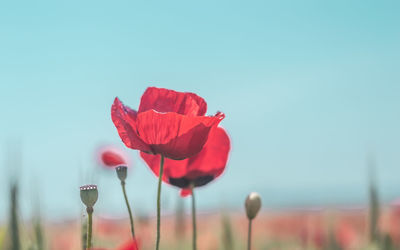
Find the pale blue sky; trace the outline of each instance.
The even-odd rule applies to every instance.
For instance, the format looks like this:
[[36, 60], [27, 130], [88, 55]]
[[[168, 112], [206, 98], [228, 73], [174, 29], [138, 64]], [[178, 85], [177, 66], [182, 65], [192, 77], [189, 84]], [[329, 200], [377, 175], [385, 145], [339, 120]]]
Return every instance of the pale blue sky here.
[[[43, 208], [49, 216], [65, 215], [74, 216], [80, 212], [79, 185], [92, 181], [99, 184], [100, 194], [98, 210], [109, 213], [126, 212], [114, 173], [99, 172], [93, 175], [95, 164], [93, 157], [94, 150], [101, 142], [122, 145], [110, 118], [110, 107], [116, 95], [133, 108], [138, 107], [140, 96], [148, 85], [198, 93], [208, 101], [210, 115], [219, 109], [227, 114], [222, 124], [231, 135], [233, 147], [227, 172], [220, 179], [199, 191], [198, 204], [205, 210], [223, 205], [240, 208], [245, 195], [251, 191], [260, 191], [266, 207], [342, 203], [362, 204], [366, 198], [366, 159], [369, 152], [375, 155], [378, 167], [378, 178], [383, 199], [387, 201], [400, 195], [400, 58], [400, 1], [361, 1], [203, 1], [199, 3], [184, 1], [148, 1], [144, 3], [129, 1], [6, 1], [0, 2], [0, 98], [1, 114], [0, 133], [2, 174], [0, 178], [0, 216], [6, 213], [7, 180], [14, 170], [5, 157], [9, 147], [20, 147], [23, 157], [21, 176], [24, 212], [30, 213], [33, 193], [40, 193]], [[128, 180], [128, 193], [137, 210], [154, 212], [156, 180], [138, 158], [136, 152], [130, 150], [137, 163]], [[165, 210], [171, 209], [176, 197], [176, 190], [165, 187]]]

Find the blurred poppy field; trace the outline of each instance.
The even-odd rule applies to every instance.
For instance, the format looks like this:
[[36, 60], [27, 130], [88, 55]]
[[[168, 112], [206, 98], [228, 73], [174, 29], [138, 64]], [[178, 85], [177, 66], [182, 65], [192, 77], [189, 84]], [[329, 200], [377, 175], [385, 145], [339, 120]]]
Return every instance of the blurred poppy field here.
[[159, 2], [86, 0], [82, 1], [0, 1], [0, 250], [372, 250], [400, 250], [400, 63], [400, 1], [342, 0], [324, 2], [315, 0], [249, 1], [173, 1]]
[[[400, 220], [400, 214], [398, 204], [381, 208], [376, 238], [371, 240], [370, 212], [365, 208], [302, 209], [285, 211], [265, 211], [258, 216], [257, 221], [254, 225], [254, 249], [398, 249], [400, 241], [400, 232], [398, 224]], [[198, 214], [198, 229], [200, 233], [198, 237], [198, 249], [246, 249], [246, 232], [247, 222], [242, 212], [230, 212], [223, 211]], [[82, 249], [82, 237], [81, 233], [84, 228], [80, 219], [75, 220], [54, 222], [35, 220], [24, 222], [20, 229], [21, 249]], [[132, 249], [126, 239], [130, 239], [129, 223], [127, 218], [112, 219], [97, 215], [94, 230], [94, 241], [96, 246], [103, 246], [95, 249]], [[176, 214], [164, 215], [162, 228], [163, 236], [162, 249], [191, 249], [191, 229], [190, 216], [177, 208]], [[136, 217], [136, 223], [140, 249], [154, 249], [154, 230], [155, 218], [143, 217]], [[9, 228], [2, 226], [2, 249], [17, 249], [6, 247]]]

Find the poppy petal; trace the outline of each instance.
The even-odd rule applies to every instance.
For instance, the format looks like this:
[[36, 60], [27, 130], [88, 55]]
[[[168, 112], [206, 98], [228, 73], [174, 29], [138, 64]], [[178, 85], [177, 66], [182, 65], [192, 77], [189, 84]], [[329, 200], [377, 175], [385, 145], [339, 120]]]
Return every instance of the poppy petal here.
[[118, 98], [115, 98], [114, 102], [112, 106], [111, 113], [112, 120], [117, 129], [119, 135], [122, 140], [126, 146], [133, 149], [137, 149], [142, 151], [151, 152], [151, 148], [141, 139], [136, 131], [136, 124], [137, 112], [124, 105]]
[[138, 113], [136, 123], [138, 133], [143, 141], [150, 146], [155, 154], [161, 154], [168, 158], [179, 160], [193, 156], [200, 152], [207, 141], [209, 133], [212, 127], [217, 126], [224, 117], [224, 113], [219, 113], [214, 116], [187, 116], [174, 113], [161, 113], [154, 110], [149, 110], [145, 112]]
[[107, 166], [111, 167], [121, 165], [126, 164], [126, 162], [122, 156], [115, 152], [111, 151], [106, 151], [101, 154], [101, 159], [104, 165]]
[[186, 197], [192, 194], [192, 191], [189, 189], [181, 189], [180, 194], [181, 197]]
[[213, 129], [210, 133], [208, 140], [202, 151], [197, 155], [189, 159], [189, 165], [187, 171], [187, 177], [193, 179], [194, 179], [205, 174], [213, 175], [215, 178], [221, 175], [225, 168], [227, 163], [230, 150], [230, 140], [228, 134], [222, 127], [218, 127]]
[[[230, 149], [230, 140], [228, 135], [223, 128], [218, 127], [212, 129], [209, 135], [207, 142], [201, 151], [196, 155], [187, 159], [176, 161], [178, 160], [165, 159], [164, 164], [164, 168], [163, 181], [172, 185], [186, 189], [191, 180], [197, 186], [201, 186], [206, 184], [222, 174], [226, 166]], [[141, 152], [140, 154], [142, 158], [152, 170], [157, 177], [159, 173], [160, 156], [148, 154]]]
[[[178, 160], [174, 160], [166, 158], [164, 160], [164, 167], [163, 178], [162, 178], [164, 182], [169, 183], [169, 178], [171, 175], [171, 171], [170, 169], [172, 165], [175, 169], [174, 173], [178, 173], [177, 174], [176, 178], [184, 176], [186, 172], [186, 168], [188, 163], [188, 159]], [[140, 152], [140, 154], [141, 158], [145, 161], [152, 171], [156, 176], [159, 176], [160, 159], [161, 157], [160, 155], [156, 155], [150, 154], [144, 152]]]
[[172, 90], [161, 88], [149, 87], [142, 96], [141, 101], [138, 112], [141, 113], [152, 109], [161, 112], [172, 112], [184, 115], [193, 116], [202, 116], [206, 113], [207, 105], [204, 99], [200, 97], [193, 93], [189, 93], [179, 92]]

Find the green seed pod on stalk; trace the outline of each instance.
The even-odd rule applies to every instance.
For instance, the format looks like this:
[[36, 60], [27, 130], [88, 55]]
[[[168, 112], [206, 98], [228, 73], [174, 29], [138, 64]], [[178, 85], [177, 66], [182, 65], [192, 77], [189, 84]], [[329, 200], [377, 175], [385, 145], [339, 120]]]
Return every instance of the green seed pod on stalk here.
[[87, 243], [86, 245], [87, 249], [91, 249], [92, 245], [92, 221], [93, 207], [96, 202], [98, 198], [98, 193], [97, 186], [95, 185], [86, 185], [80, 187], [80, 195], [82, 202], [86, 205], [86, 209], [88, 216], [88, 228], [87, 239]]
[[261, 199], [258, 193], [254, 192], [252, 192], [247, 196], [245, 204], [246, 212], [248, 219], [251, 220], [255, 218], [259, 211], [261, 207]]
[[122, 182], [126, 180], [127, 176], [127, 166], [120, 166], [116, 167], [116, 169], [117, 175], [120, 181]]
[[250, 250], [251, 250], [251, 240], [252, 224], [252, 220], [255, 218], [259, 211], [261, 207], [261, 199], [258, 193], [252, 192], [247, 197], [245, 202], [246, 214], [248, 218], [249, 222], [248, 231], [248, 242], [247, 249]]
[[96, 202], [98, 198], [98, 193], [97, 186], [95, 185], [86, 185], [80, 187], [80, 196], [83, 203], [88, 207], [93, 207]]
[[115, 167], [117, 175], [117, 176], [121, 183], [122, 190], [125, 201], [129, 215], [132, 238], [134, 241], [135, 239], [135, 235], [133, 217], [132, 212], [129, 203], [126, 191], [125, 184], [126, 184], [125, 181], [127, 177], [127, 166], [122, 165]]

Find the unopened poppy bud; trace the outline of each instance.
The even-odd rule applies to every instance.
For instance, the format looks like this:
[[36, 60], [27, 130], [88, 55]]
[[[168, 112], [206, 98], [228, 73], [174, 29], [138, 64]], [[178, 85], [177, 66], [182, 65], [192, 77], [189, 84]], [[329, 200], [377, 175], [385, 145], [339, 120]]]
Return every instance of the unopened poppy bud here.
[[127, 177], [127, 166], [125, 166], [121, 165], [121, 166], [116, 167], [116, 170], [118, 178], [122, 181], [126, 181], [125, 180]]
[[254, 192], [251, 192], [247, 197], [245, 203], [246, 213], [249, 220], [251, 220], [255, 218], [261, 207], [261, 199], [258, 193]]
[[95, 185], [86, 185], [80, 187], [80, 196], [82, 201], [88, 208], [92, 208], [96, 202], [98, 198], [98, 193], [97, 186]]

